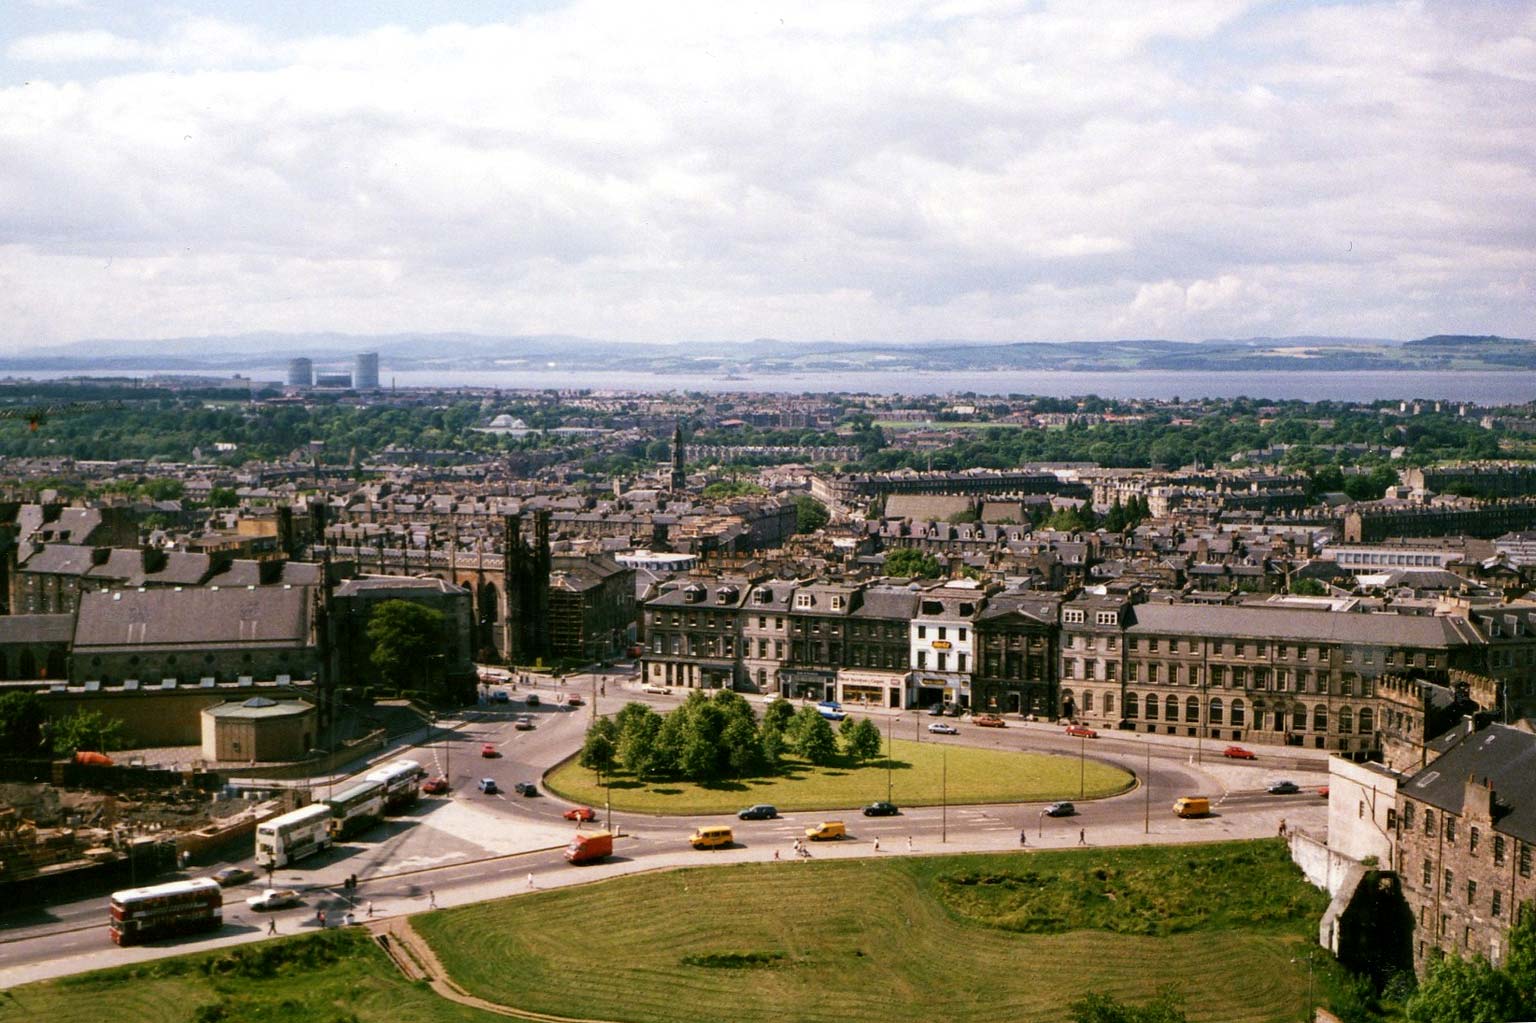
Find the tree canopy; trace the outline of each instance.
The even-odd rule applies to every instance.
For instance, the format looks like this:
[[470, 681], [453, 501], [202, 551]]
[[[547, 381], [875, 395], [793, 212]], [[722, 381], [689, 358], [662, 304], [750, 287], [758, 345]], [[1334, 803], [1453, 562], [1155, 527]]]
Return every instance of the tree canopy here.
[[400, 689], [426, 691], [445, 684], [439, 670], [433, 671], [433, 656], [441, 653], [446, 618], [442, 612], [410, 601], [386, 599], [373, 608], [366, 627], [366, 635], [373, 644], [370, 660], [387, 682]]

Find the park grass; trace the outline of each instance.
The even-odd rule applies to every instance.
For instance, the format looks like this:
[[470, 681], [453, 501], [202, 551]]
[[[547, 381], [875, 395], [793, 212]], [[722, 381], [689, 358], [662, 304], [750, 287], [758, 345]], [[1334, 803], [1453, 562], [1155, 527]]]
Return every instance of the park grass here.
[[128, 1023], [255, 1023], [299, 1021], [306, 1023], [487, 1023], [505, 1018], [444, 1000], [426, 988], [407, 981], [361, 929], [350, 928], [153, 961], [12, 988], [0, 994], [0, 1023], [102, 1023], [103, 1019]]
[[[1140, 1002], [1170, 983], [1186, 996], [1191, 1020], [1259, 1023], [1304, 1018], [1308, 980], [1305, 956], [1327, 897], [1307, 886], [1277, 841], [1186, 847], [746, 864], [642, 875], [430, 914], [414, 921], [455, 981], [481, 997], [527, 1010], [626, 1021], [732, 1019], [743, 1023], [989, 1021], [1060, 1021], [1070, 999], [1092, 991]], [[965, 879], [1000, 875], [1046, 879], [1045, 913], [1036, 914], [1020, 887], [979, 895]], [[1114, 877], [1120, 899], [1108, 899], [1101, 883], [1087, 886], [1070, 913], [1056, 910], [1059, 892], [1101, 872]], [[1237, 872], [1231, 884], [1203, 887], [1225, 869]], [[1123, 906], [1132, 924], [1120, 926]]]
[[[1103, 797], [1128, 790], [1135, 780], [1127, 771], [1100, 762], [1061, 755], [969, 747], [928, 741], [895, 740], [891, 749], [891, 799], [900, 806], [952, 805], [1024, 802]], [[732, 813], [751, 803], [769, 803], [784, 811], [846, 808], [887, 798], [887, 760], [882, 756], [859, 767], [846, 760], [822, 769], [790, 757], [780, 775], [703, 784], [683, 781], [641, 781], [623, 772], [614, 772], [610, 786], [613, 809], [628, 812], [683, 815]], [[561, 797], [587, 805], [602, 806], [607, 792], [596, 774], [571, 760], [549, 773], [544, 785]]]

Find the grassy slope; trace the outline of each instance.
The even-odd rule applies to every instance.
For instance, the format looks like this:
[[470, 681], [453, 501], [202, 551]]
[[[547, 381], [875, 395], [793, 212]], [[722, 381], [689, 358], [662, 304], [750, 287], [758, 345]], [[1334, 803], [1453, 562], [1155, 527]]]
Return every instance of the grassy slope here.
[[[316, 936], [305, 936], [142, 964], [15, 988], [0, 994], [0, 1023], [104, 1023], [190, 1023], [202, 1008], [207, 1018], [246, 1023], [302, 1021], [309, 1023], [483, 1023], [505, 1018], [456, 1005], [406, 981], [376, 946], [359, 930], [335, 931], [327, 934], [330, 954], [316, 957], [303, 952], [314, 947]], [[229, 967], [292, 956], [266, 976], [251, 976], [265, 971]], [[220, 1017], [203, 1008], [223, 1004], [227, 1015]]]
[[[942, 741], [897, 740], [893, 742], [892, 799], [901, 806], [938, 805], [943, 799], [945, 775], [950, 804], [1020, 802], [1079, 798], [1079, 760], [1073, 757], [945, 745]], [[767, 802], [785, 811], [850, 807], [887, 797], [887, 773], [883, 757], [862, 767], [842, 766], [819, 770], [793, 760], [783, 777], [724, 782], [708, 786], [684, 782], [640, 783], [625, 775], [617, 775], [611, 791], [615, 810], [686, 815], [733, 812], [750, 803]], [[594, 774], [569, 761], [545, 780], [551, 790], [571, 800], [601, 807], [605, 793]], [[1123, 770], [1089, 760], [1083, 765], [1088, 797], [1113, 794], [1129, 788], [1133, 779]]]
[[[1285, 1021], [1302, 1016], [1308, 977], [1298, 958], [1326, 900], [1302, 881], [1277, 842], [1159, 849], [746, 865], [641, 876], [434, 914], [417, 924], [457, 980], [482, 996], [524, 1008], [628, 1020], [728, 1019], [774, 1023], [799, 1021], [1061, 1020], [1066, 1000], [1092, 990], [1138, 1000], [1173, 981], [1189, 998], [1192, 1020]], [[1073, 927], [1123, 920], [1163, 936], [1064, 928], [1056, 915], [1063, 892], [1072, 892]], [[1027, 885], [977, 885], [977, 877], [1031, 872], [1061, 876], [1035, 901]], [[773, 965], [750, 968], [711, 968], [683, 962], [712, 955], [743, 956]], [[1103, 869], [1119, 897], [1111, 901], [1095, 872]], [[1201, 891], [1218, 875], [1230, 875], [1220, 889]]]

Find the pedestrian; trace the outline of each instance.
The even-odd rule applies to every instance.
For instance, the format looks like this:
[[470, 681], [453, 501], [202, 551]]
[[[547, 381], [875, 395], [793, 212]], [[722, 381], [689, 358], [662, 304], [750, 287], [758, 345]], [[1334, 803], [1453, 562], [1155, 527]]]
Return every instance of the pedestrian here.
[[535, 887], [535, 881], [533, 873], [529, 872], [527, 875], [527, 885], [530, 889]]
[[269, 917], [269, 925], [267, 933], [270, 935], [277, 935], [277, 929], [275, 917]]
[[435, 897], [435, 891], [429, 888], [429, 907], [435, 909], [437, 908]]
[[909, 834], [906, 840], [907, 847], [907, 851], [910, 853], [914, 851], [913, 842], [913, 837]]
[[1079, 845], [1086, 845], [1085, 829], [1080, 828], [1079, 839]]
[[374, 905], [371, 900], [367, 903], [366, 914], [368, 918], [372, 918], [374, 915]]
[[317, 919], [319, 927], [323, 930], [326, 926], [326, 916], [324, 910], [322, 909], [317, 911]]
[[1281, 818], [1279, 822], [1278, 831], [1279, 837], [1285, 837], [1287, 833], [1287, 827], [1285, 819]]
[[873, 850], [877, 852], [880, 850], [880, 841], [878, 836], [876, 836], [873, 841]]
[[1027, 846], [1027, 829], [1021, 828], [1019, 834], [1019, 844], [1022, 846]]
[[774, 861], [779, 861], [781, 857], [780, 856], [780, 852], [776, 847], [773, 853], [773, 857]]

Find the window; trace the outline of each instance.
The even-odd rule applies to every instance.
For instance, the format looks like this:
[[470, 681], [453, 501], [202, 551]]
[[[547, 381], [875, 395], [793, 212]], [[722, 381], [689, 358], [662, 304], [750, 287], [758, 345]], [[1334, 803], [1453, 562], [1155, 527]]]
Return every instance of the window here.
[[1423, 826], [1423, 832], [1425, 836], [1433, 837], [1436, 832], [1434, 811], [1427, 809], [1424, 811]]
[[1146, 716], [1148, 720], [1157, 720], [1158, 716], [1159, 702], [1155, 695], [1149, 694], [1146, 699]]
[[1063, 612], [1063, 622], [1069, 624], [1080, 624], [1084, 622], [1084, 611], [1079, 609], [1068, 609]]
[[1424, 858], [1422, 865], [1422, 885], [1427, 889], [1431, 887], [1433, 882], [1433, 870], [1431, 862], [1428, 858]]
[[1153, 637], [1148, 639], [1148, 648], [1150, 652], [1157, 652], [1159, 649], [1159, 638]]
[[1158, 683], [1160, 679], [1160, 666], [1155, 663], [1147, 665], [1147, 681], [1154, 684]]
[[1457, 820], [1454, 816], [1446, 815], [1444, 819], [1444, 835], [1446, 842], [1452, 844], [1456, 841], [1457, 827]]
[[926, 638], [927, 632], [926, 626], [919, 624], [917, 627], [917, 636], [920, 640]]
[[1328, 727], [1328, 719], [1326, 705], [1319, 704], [1314, 707], [1313, 718], [1313, 730], [1317, 732], [1326, 732]]
[[1297, 731], [1305, 731], [1307, 720], [1307, 707], [1302, 704], [1298, 704], [1293, 707], [1292, 716], [1292, 730]]
[[1468, 879], [1466, 887], [1466, 898], [1469, 905], [1475, 903], [1478, 885], [1476, 880]]
[[936, 653], [936, 670], [943, 671], [947, 670], [947, 653], [941, 651]]
[[1346, 706], [1339, 709], [1338, 729], [1341, 734], [1351, 734], [1353, 727], [1353, 713], [1350, 707]]
[[1112, 716], [1114, 711], [1114, 692], [1106, 692], [1104, 695], [1104, 706], [1103, 711], [1106, 716]]
[[1493, 840], [1493, 856], [1494, 864], [1500, 866], [1504, 865], [1506, 853], [1506, 842], [1504, 837], [1496, 834]]
[[1442, 894], [1448, 898], [1453, 897], [1454, 893], [1454, 872], [1449, 868], [1443, 869], [1442, 888]]
[[1361, 707], [1359, 714], [1359, 719], [1358, 726], [1360, 735], [1371, 735], [1374, 731], [1374, 722], [1373, 709], [1369, 707]]
[[1170, 722], [1174, 722], [1178, 720], [1178, 699], [1174, 696], [1170, 695], [1165, 698], [1164, 705], [1165, 719]]
[[1198, 700], [1192, 696], [1185, 701], [1185, 722], [1199, 722], [1199, 707]]
[[1496, 889], [1491, 894], [1490, 912], [1493, 917], [1500, 917], [1502, 914], [1502, 894], [1500, 890]]
[[919, 669], [926, 669], [927, 665], [927, 651], [923, 650], [919, 650], [916, 654], [916, 667]]
[[1139, 696], [1135, 693], [1127, 693], [1125, 697], [1124, 710], [1125, 717], [1129, 719], [1134, 719], [1139, 717]]
[[[1414, 824], [1414, 804], [1408, 802], [1404, 807], [1402, 813], [1402, 826], [1406, 829], [1411, 829]], [[1496, 844], [1496, 856], [1501, 856], [1502, 851]]]
[[1243, 726], [1245, 723], [1245, 711], [1243, 699], [1234, 699], [1232, 704], [1230, 724], [1234, 726]]
[[1209, 670], [1210, 672], [1210, 682], [1212, 686], [1223, 686], [1225, 679], [1225, 669], [1219, 665], [1212, 665]]
[[1224, 724], [1224, 705], [1222, 699], [1218, 697], [1210, 700], [1208, 708], [1209, 723], [1216, 725]]
[[1094, 692], [1091, 690], [1086, 690], [1083, 695], [1083, 705], [1082, 709], [1086, 712], [1092, 712], [1094, 708]]
[[1519, 843], [1518, 862], [1518, 871], [1521, 877], [1531, 877], [1532, 851], [1531, 847], [1523, 842]]
[[945, 626], [937, 626], [937, 638], [944, 641], [947, 637], [947, 630]]
[[1096, 615], [1096, 624], [1101, 625], [1113, 626], [1117, 624], [1117, 615], [1115, 611], [1099, 611]]

